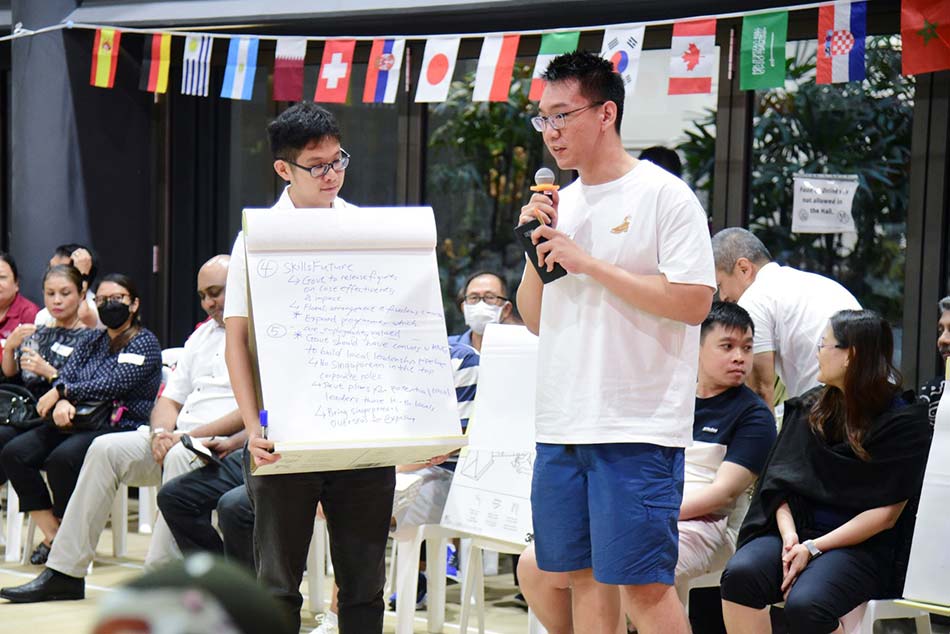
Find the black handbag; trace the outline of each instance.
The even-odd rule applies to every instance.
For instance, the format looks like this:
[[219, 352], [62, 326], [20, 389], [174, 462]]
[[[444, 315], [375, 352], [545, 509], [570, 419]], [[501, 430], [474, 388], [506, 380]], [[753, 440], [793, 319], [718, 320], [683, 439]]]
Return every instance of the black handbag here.
[[115, 408], [115, 402], [111, 401], [95, 401], [93, 402], [83, 402], [74, 404], [75, 410], [71, 426], [66, 428], [57, 428], [63, 431], [97, 431], [114, 425], [113, 418], [113, 412]]
[[23, 386], [12, 384], [0, 384], [0, 425], [6, 425], [23, 430], [28, 430], [41, 424], [43, 420], [38, 414], [36, 408], [37, 401], [33, 394]]

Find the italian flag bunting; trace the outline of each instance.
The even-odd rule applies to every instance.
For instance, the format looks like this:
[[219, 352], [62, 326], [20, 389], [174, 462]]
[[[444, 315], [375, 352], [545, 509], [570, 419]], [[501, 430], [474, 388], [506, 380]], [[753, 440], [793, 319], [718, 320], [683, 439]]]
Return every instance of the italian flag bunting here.
[[90, 84], [97, 87], [108, 88], [113, 88], [119, 50], [121, 32], [115, 29], [97, 29], [92, 52], [92, 60], [90, 76]]
[[529, 99], [533, 101], [539, 101], [545, 84], [541, 77], [552, 60], [559, 55], [576, 51], [580, 34], [579, 30], [571, 32], [552, 33], [542, 35], [539, 53], [536, 61], [529, 93]]

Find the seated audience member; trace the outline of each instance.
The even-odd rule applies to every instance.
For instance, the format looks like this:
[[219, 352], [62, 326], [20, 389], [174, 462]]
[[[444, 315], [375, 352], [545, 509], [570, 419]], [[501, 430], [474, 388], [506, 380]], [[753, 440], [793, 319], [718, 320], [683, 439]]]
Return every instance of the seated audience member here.
[[19, 283], [17, 266], [12, 256], [4, 252], [0, 252], [0, 349], [4, 346], [7, 339], [19, 324], [33, 324], [39, 309], [35, 304], [19, 294]]
[[[685, 601], [689, 580], [722, 567], [733, 553], [738, 521], [746, 509], [745, 494], [762, 468], [776, 435], [774, 419], [763, 401], [743, 383], [752, 362], [753, 324], [747, 312], [737, 305], [715, 302], [701, 327], [699, 367], [693, 432], [694, 444], [685, 451], [684, 493], [678, 522], [679, 552], [674, 581], [681, 598]], [[537, 566], [533, 547], [529, 546], [519, 560], [519, 575], [522, 590], [530, 606], [550, 634], [584, 632], [583, 624], [572, 624], [570, 587], [567, 574], [542, 571]], [[631, 621], [636, 624], [637, 614], [629, 614]]]
[[945, 388], [946, 378], [946, 368], [950, 355], [950, 295], [939, 300], [938, 307], [940, 314], [937, 329], [937, 347], [943, 363], [940, 373], [934, 378], [921, 386], [918, 396], [919, 401], [928, 404], [928, 416], [931, 426], [935, 424], [936, 411]]
[[647, 160], [662, 168], [668, 172], [678, 177], [682, 177], [682, 164], [678, 154], [675, 150], [662, 146], [652, 146], [641, 151], [638, 157], [641, 160]]
[[[21, 323], [9, 335], [2, 353], [2, 370], [5, 377], [16, 378], [38, 399], [47, 392], [71, 354], [91, 337], [91, 332], [84, 328], [78, 315], [78, 309], [83, 300], [81, 293], [82, 281], [80, 273], [72, 266], [57, 265], [50, 268], [44, 276], [43, 284], [46, 309], [50, 312], [51, 320], [48, 326], [36, 326], [30, 323]], [[11, 425], [0, 425], [0, 450], [22, 430]], [[0, 465], [0, 485], [7, 481], [7, 476]]]
[[220, 634], [296, 634], [296, 630], [286, 617], [279, 604], [247, 571], [207, 554], [197, 554], [170, 564], [135, 579], [105, 596], [98, 606], [92, 634], [139, 634], [154, 633], [181, 634], [198, 632]]
[[712, 237], [719, 299], [737, 303], [748, 311], [755, 325], [754, 357], [748, 385], [761, 396], [770, 407], [776, 405], [775, 395], [776, 375], [783, 381], [788, 397], [796, 397], [817, 386], [818, 363], [814, 355], [814, 345], [832, 315], [841, 310], [862, 308], [849, 291], [835, 281], [820, 275], [777, 264], [761, 241], [748, 230], [734, 227], [721, 230]]
[[[57, 247], [49, 261], [49, 266], [68, 265], [75, 267], [81, 275], [83, 282], [82, 293], [86, 300], [79, 308], [79, 315], [82, 322], [87, 328], [101, 328], [95, 301], [95, 297], [90, 288], [96, 277], [98, 268], [95, 256], [90, 249], [78, 244], [65, 244]], [[49, 311], [44, 307], [36, 316], [37, 325], [43, 325], [49, 322], [51, 318]]]
[[[72, 352], [50, 389], [39, 400], [37, 409], [40, 416], [51, 416], [52, 421], [19, 435], [8, 443], [0, 454], [0, 462], [19, 496], [21, 510], [29, 512], [45, 537], [36, 558], [43, 559], [57, 533], [89, 446], [98, 436], [135, 428], [148, 420], [161, 380], [161, 351], [155, 335], [140, 325], [140, 302], [138, 294], [130, 279], [120, 274], [109, 274], [99, 284], [96, 295], [100, 315], [107, 329], [103, 331], [93, 331], [86, 344]], [[40, 470], [45, 470], [53, 500]]]
[[[198, 274], [198, 291], [204, 309], [212, 318], [193, 333], [187, 342], [172, 377], [151, 413], [151, 433], [148, 427], [98, 438], [90, 447], [73, 495], [51, 549], [46, 569], [33, 582], [17, 587], [0, 590], [0, 596], [18, 602], [81, 598], [84, 594], [84, 577], [109, 514], [119, 483], [137, 486], [157, 486], [162, 482], [204, 464], [178, 440], [182, 433], [194, 434], [193, 444], [199, 444], [198, 438], [235, 434], [242, 426], [230, 387], [224, 359], [224, 333], [222, 315], [228, 256], [217, 256], [204, 265]], [[163, 520], [158, 517], [146, 557], [146, 567], [150, 568], [178, 557], [178, 552]], [[241, 443], [241, 438], [205, 443], [216, 450]]]
[[769, 605], [785, 600], [784, 613], [790, 634], [817, 634], [842, 631], [839, 619], [866, 600], [893, 596], [897, 565], [906, 554], [913, 512], [903, 513], [906, 504], [917, 501], [928, 453], [930, 432], [924, 404], [910, 404], [901, 392], [899, 374], [892, 364], [893, 340], [890, 325], [871, 311], [842, 310], [833, 316], [817, 346], [821, 387], [786, 402], [783, 427], [760, 478], [739, 536], [738, 548], [720, 579], [724, 619], [728, 632], [771, 632]]

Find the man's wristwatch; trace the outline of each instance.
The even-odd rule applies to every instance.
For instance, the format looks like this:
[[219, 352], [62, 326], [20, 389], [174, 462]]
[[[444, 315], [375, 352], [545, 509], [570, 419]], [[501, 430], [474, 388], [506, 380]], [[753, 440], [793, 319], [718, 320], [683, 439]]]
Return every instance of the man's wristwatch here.
[[802, 542], [802, 545], [806, 547], [812, 559], [813, 559], [821, 555], [823, 551], [818, 548], [813, 540], [809, 539]]

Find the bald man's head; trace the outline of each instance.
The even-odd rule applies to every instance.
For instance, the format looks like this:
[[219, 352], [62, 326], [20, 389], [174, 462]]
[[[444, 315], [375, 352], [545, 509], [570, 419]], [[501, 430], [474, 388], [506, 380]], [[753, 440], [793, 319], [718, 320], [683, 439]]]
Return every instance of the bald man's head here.
[[219, 324], [223, 326], [223, 314], [225, 299], [225, 292], [230, 256], [223, 254], [212, 257], [199, 269], [197, 279], [197, 291], [203, 310]]

